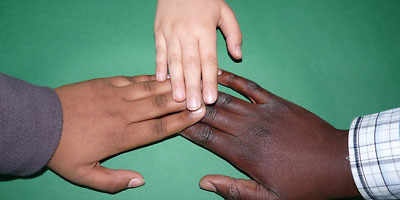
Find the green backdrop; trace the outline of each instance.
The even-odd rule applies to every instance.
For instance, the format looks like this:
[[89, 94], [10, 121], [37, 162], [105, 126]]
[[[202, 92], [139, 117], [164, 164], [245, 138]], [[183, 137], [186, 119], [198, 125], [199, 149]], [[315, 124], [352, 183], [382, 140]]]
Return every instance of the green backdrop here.
[[[234, 63], [228, 56], [222, 34], [218, 35], [219, 66], [258, 82], [261, 86], [314, 112], [338, 128], [347, 129], [354, 117], [400, 106], [400, 1], [368, 1], [364, 0], [320, 1], [244, 0], [228, 0], [228, 4], [235, 11], [243, 33], [243, 62]], [[0, 0], [0, 71], [36, 84], [53, 87], [93, 78], [120, 75], [152, 74], [155, 70], [155, 56], [153, 30], [156, 0], [122, 0], [116, 1], [94, 0]], [[238, 177], [246, 177], [221, 158], [177, 135], [164, 142], [126, 153], [105, 163], [107, 167], [132, 169], [141, 172], [145, 177], [146, 185], [137, 189], [132, 189], [113, 195], [103, 193], [73, 185], [49, 171], [36, 178], [0, 181], [0, 199], [158, 199], [222, 199], [216, 195], [199, 189], [198, 180], [205, 174], [222, 174]]]

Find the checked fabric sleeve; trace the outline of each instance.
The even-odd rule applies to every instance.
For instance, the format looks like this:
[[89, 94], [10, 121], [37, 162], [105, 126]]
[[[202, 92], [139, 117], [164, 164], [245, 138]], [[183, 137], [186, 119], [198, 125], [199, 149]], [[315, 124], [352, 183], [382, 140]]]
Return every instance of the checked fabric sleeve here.
[[366, 199], [400, 199], [400, 116], [400, 108], [389, 110], [357, 118], [353, 120], [349, 132], [349, 155], [351, 168], [354, 180], [361, 195]]

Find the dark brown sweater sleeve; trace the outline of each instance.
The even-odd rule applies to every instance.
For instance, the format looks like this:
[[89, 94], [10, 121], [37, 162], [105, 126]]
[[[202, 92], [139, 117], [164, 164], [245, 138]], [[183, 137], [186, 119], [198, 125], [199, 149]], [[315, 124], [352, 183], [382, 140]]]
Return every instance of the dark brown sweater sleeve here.
[[0, 73], [0, 174], [23, 176], [34, 174], [43, 168], [51, 159], [59, 143], [62, 130], [62, 109], [60, 101], [57, 95], [51, 88], [35, 86], [23, 81], [4, 74]]

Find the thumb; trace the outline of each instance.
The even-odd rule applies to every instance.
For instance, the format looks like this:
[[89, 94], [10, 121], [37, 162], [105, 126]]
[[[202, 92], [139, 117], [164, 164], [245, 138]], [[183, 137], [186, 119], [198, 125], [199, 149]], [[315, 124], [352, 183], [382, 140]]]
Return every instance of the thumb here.
[[242, 53], [241, 49], [242, 41], [242, 36], [240, 28], [234, 13], [228, 6], [225, 8], [221, 9], [221, 16], [219, 26], [226, 39], [226, 40], [228, 51], [233, 58], [238, 59], [242, 59]]
[[205, 190], [211, 191], [216, 193], [225, 199], [230, 200], [261, 200], [268, 199], [266, 200], [278, 199], [276, 195], [265, 188], [253, 180], [237, 179], [225, 176], [219, 175], [207, 175], [200, 180], [200, 187]]
[[84, 185], [88, 186], [92, 188], [96, 189], [110, 193], [116, 193], [124, 189], [133, 188], [141, 186], [145, 183], [142, 175], [137, 172], [132, 171], [128, 170], [119, 170], [109, 169], [104, 167], [97, 163], [90, 171], [90, 172], [85, 179]]

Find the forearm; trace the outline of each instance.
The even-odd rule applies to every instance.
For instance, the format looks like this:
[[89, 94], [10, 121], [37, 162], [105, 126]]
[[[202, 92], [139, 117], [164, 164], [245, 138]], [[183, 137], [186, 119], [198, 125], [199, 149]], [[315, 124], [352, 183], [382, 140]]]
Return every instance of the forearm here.
[[62, 129], [62, 110], [60, 102], [55, 92], [50, 88], [35, 86], [21, 80], [0, 73], [0, 174], [5, 174], [23, 176], [32, 174], [43, 168], [51, 158], [55, 151], [59, 142]]

